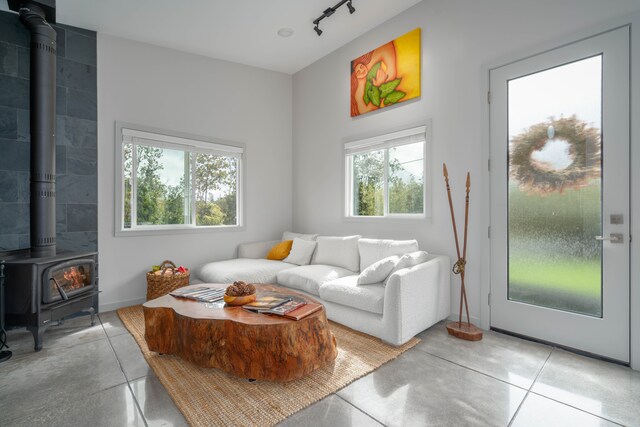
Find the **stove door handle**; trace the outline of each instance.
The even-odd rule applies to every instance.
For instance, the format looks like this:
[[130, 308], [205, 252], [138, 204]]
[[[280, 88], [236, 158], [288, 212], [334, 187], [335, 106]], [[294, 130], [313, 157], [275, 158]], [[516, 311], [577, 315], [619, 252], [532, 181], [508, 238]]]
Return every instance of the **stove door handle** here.
[[60, 295], [63, 300], [67, 300], [69, 299], [66, 293], [62, 287], [63, 286], [60, 286], [56, 279], [52, 277], [50, 280], [53, 281]]

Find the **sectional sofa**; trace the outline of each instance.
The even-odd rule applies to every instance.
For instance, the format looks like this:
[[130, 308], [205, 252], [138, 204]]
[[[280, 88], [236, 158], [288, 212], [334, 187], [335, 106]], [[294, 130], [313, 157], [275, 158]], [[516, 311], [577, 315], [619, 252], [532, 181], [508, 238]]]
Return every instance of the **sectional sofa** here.
[[[268, 241], [238, 245], [238, 258], [208, 263], [197, 270], [194, 282], [215, 283], [231, 283], [238, 280], [254, 283], [273, 283], [296, 290], [318, 300], [324, 304], [329, 319], [378, 338], [393, 345], [401, 345], [417, 334], [450, 315], [450, 261], [448, 257], [419, 251], [417, 240], [395, 240], [367, 239], [360, 236], [319, 236], [285, 232], [281, 241]], [[293, 241], [290, 253], [282, 260], [265, 259], [275, 245], [289, 240]]]

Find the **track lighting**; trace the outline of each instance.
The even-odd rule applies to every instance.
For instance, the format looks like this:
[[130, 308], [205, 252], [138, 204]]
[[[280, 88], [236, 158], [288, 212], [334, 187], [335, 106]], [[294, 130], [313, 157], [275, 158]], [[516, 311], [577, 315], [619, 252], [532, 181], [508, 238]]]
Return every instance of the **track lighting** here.
[[352, 4], [352, 0], [342, 0], [334, 6], [326, 9], [321, 16], [314, 20], [312, 24], [315, 24], [314, 30], [319, 37], [323, 31], [319, 29], [319, 24], [321, 20], [330, 16], [334, 14], [338, 8], [342, 6], [343, 4], [347, 3], [347, 7], [351, 15], [356, 11]]

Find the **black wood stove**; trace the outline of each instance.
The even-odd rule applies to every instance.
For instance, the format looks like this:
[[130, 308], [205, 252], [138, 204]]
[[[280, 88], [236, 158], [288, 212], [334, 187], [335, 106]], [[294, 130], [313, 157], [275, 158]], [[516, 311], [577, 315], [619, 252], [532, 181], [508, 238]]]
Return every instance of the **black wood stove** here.
[[0, 253], [0, 259], [5, 260], [5, 303], [6, 325], [11, 326], [25, 326], [33, 333], [36, 352], [42, 348], [42, 336], [47, 326], [52, 322], [81, 311], [90, 311], [92, 326], [98, 305], [97, 252], [84, 253], [58, 252], [56, 246], [56, 229], [55, 206], [56, 194], [55, 145], [56, 105], [56, 32], [48, 23], [55, 23], [55, 0], [8, 0], [9, 9], [19, 12], [19, 19], [31, 33], [30, 54], [30, 249]]
[[91, 326], [95, 321], [95, 312], [98, 306], [98, 283], [97, 252], [79, 253], [59, 253], [50, 257], [31, 258], [27, 249], [26, 253], [16, 252], [12, 254], [5, 254], [5, 308], [6, 324], [10, 326], [25, 326], [34, 335], [35, 351], [42, 349], [42, 338], [47, 327], [54, 322], [65, 317], [85, 310], [91, 314]]

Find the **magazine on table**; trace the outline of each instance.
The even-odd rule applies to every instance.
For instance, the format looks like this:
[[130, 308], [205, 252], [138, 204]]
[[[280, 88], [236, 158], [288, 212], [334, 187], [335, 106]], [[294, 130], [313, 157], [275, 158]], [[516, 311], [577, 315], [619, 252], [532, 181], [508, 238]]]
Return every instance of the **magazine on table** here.
[[214, 302], [223, 299], [226, 290], [223, 288], [195, 287], [197, 288], [193, 288], [185, 289], [183, 288], [174, 290], [169, 294], [175, 297], [184, 298], [200, 301], [207, 302]]
[[306, 304], [294, 310], [284, 314], [284, 317], [294, 320], [300, 320], [322, 309], [324, 305], [313, 303], [306, 303]]
[[277, 296], [265, 296], [257, 298], [255, 301], [243, 305], [243, 308], [250, 311], [258, 312], [262, 312], [270, 310], [291, 301], [292, 299], [291, 297]]

